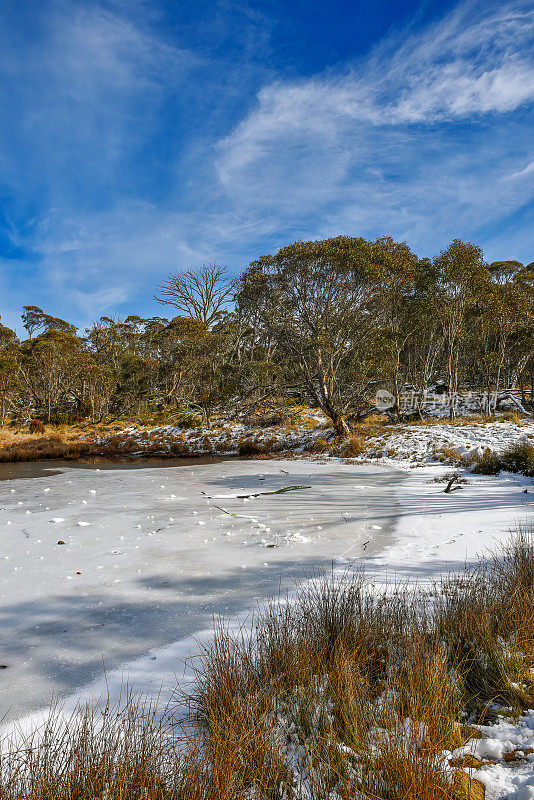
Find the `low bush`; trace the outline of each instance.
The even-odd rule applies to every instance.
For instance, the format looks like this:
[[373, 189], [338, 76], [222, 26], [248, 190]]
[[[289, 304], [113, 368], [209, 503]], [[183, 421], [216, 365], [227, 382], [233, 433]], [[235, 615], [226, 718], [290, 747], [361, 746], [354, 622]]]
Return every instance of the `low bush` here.
[[327, 452], [332, 448], [332, 444], [329, 440], [324, 437], [317, 437], [309, 442], [305, 447], [305, 451], [319, 454]]
[[63, 425], [73, 425], [84, 422], [87, 418], [86, 416], [70, 410], [65, 410], [61, 411], [58, 411], [51, 415], [49, 424], [58, 426]]
[[365, 439], [361, 436], [353, 435], [343, 442], [340, 448], [340, 455], [345, 458], [351, 458], [362, 454], [365, 448]]
[[502, 468], [500, 457], [495, 453], [487, 449], [482, 455], [474, 457], [474, 458], [471, 462], [471, 471], [476, 474], [491, 475], [498, 475]]
[[502, 465], [502, 470], [522, 474], [530, 477], [534, 477], [534, 446], [526, 442], [518, 444], [504, 452], [501, 457]]
[[31, 419], [28, 424], [28, 429], [31, 434], [37, 433], [41, 434], [45, 434], [45, 426], [42, 421], [35, 419]]
[[534, 446], [527, 442], [523, 442], [513, 446], [499, 454], [489, 451], [487, 451], [481, 456], [476, 459], [471, 471], [477, 474], [494, 475], [502, 471], [517, 473], [530, 477], [534, 477]]
[[297, 420], [297, 415], [288, 409], [281, 409], [273, 411], [265, 412], [260, 411], [248, 413], [243, 419], [243, 423], [251, 427], [266, 428], [292, 424]]
[[256, 441], [252, 439], [247, 439], [240, 442], [238, 450], [239, 456], [244, 457], [251, 457], [259, 455], [266, 454], [267, 450], [265, 446]]

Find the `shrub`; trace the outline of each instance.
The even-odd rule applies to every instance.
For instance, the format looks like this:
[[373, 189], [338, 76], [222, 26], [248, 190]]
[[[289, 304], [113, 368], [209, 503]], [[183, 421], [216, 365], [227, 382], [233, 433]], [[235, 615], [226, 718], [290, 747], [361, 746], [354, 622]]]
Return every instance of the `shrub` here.
[[192, 413], [185, 413], [180, 415], [178, 419], [178, 426], [183, 429], [187, 430], [201, 428], [203, 423], [202, 415], [191, 412]]
[[348, 440], [341, 445], [340, 452], [340, 456], [347, 458], [355, 457], [363, 453], [365, 445], [364, 439], [361, 437], [353, 434]]
[[491, 475], [497, 475], [501, 470], [501, 463], [500, 459], [496, 454], [489, 450], [486, 450], [482, 455], [474, 459], [471, 471], [476, 474]]
[[55, 425], [72, 425], [83, 422], [86, 418], [82, 414], [69, 410], [64, 410], [62, 411], [58, 411], [53, 414], [50, 419], [50, 424]]
[[266, 447], [257, 442], [251, 439], [247, 439], [240, 442], [238, 452], [241, 457], [252, 457], [257, 455], [266, 454]]
[[516, 445], [503, 453], [501, 457], [502, 470], [517, 473], [534, 478], [534, 446], [526, 442]]
[[435, 457], [440, 461], [453, 463], [458, 465], [462, 463], [464, 459], [463, 457], [455, 447], [448, 445], [442, 447], [435, 450]]
[[35, 419], [31, 419], [28, 424], [28, 428], [30, 433], [34, 433], [45, 434], [45, 426], [42, 421]]
[[327, 452], [330, 448], [331, 444], [326, 438], [322, 437], [317, 437], [310, 442], [305, 448], [308, 451], [319, 454]]
[[534, 477], [534, 446], [526, 442], [514, 445], [500, 454], [496, 454], [488, 450], [480, 457], [476, 461], [472, 471], [477, 474], [493, 475], [497, 474], [501, 471], [506, 471], [521, 474], [530, 477]]
[[288, 410], [282, 409], [277, 411], [267, 412], [262, 412], [260, 411], [247, 414], [243, 419], [244, 424], [253, 427], [263, 428], [280, 426], [281, 425], [291, 425], [294, 421], [294, 415]]

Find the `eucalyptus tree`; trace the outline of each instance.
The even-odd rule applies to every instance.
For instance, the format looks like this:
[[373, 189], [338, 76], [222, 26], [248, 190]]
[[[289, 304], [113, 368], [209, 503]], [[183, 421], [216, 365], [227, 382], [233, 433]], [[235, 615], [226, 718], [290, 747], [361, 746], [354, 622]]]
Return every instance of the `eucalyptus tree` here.
[[[414, 254], [406, 243], [394, 241], [391, 237], [381, 237], [374, 242], [374, 253], [380, 267], [377, 277], [378, 285], [377, 295], [381, 321], [379, 338], [383, 359], [383, 368], [393, 395], [395, 404], [392, 410], [398, 413], [401, 390], [404, 382], [416, 383], [421, 393], [428, 385], [429, 378], [439, 351], [439, 342], [436, 336], [436, 327], [432, 320], [435, 310], [436, 271], [429, 259], [421, 259]], [[419, 358], [414, 359], [415, 352]]]
[[37, 306], [29, 305], [23, 307], [23, 313], [21, 316], [23, 327], [27, 330], [30, 340], [36, 331], [46, 332], [47, 331], [56, 331], [63, 332], [75, 335], [77, 330], [75, 326], [58, 317], [54, 317], [46, 313]]
[[238, 308], [245, 302], [255, 301], [256, 316], [275, 343], [277, 353], [281, 354], [293, 383], [325, 412], [339, 435], [348, 435], [350, 431], [347, 420], [348, 413], [361, 407], [371, 387], [377, 383], [375, 357], [371, 340], [380, 327], [382, 314], [378, 298], [379, 277], [382, 269], [375, 244], [360, 238], [342, 236], [322, 241], [296, 242], [281, 249], [274, 255], [266, 255], [253, 262], [243, 279], [236, 300]]
[[4, 326], [0, 323], [0, 427], [4, 427], [8, 408], [21, 388], [19, 379], [18, 342], [15, 332], [8, 327]]
[[489, 297], [490, 278], [481, 248], [471, 243], [465, 243], [456, 238], [452, 243], [435, 258], [433, 264], [438, 273], [438, 288], [440, 296], [440, 314], [442, 322], [446, 349], [446, 365], [449, 395], [449, 417], [455, 419], [461, 357], [468, 339], [467, 323], [474, 318], [471, 313], [475, 303], [480, 303], [485, 296]]
[[532, 333], [534, 325], [532, 284], [527, 278], [528, 273], [520, 262], [514, 261], [492, 262], [488, 267], [491, 283], [491, 289], [488, 307], [483, 309], [483, 319], [491, 331], [491, 354], [493, 365], [492, 375], [488, 383], [488, 398], [493, 397], [489, 405], [490, 412], [494, 414], [496, 409], [498, 396], [504, 375], [510, 385], [517, 380], [518, 367], [521, 371], [521, 362], [526, 363], [532, 351], [530, 347], [525, 354], [516, 345], [526, 337], [520, 335], [529, 329]]
[[23, 343], [20, 349], [20, 357], [19, 374], [33, 405], [44, 413], [48, 422], [52, 421], [52, 411], [58, 409], [60, 405], [76, 399], [75, 385], [83, 378], [86, 365], [86, 354], [83, 341], [69, 331], [47, 330], [38, 336]]
[[183, 399], [191, 409], [198, 409], [201, 413], [206, 427], [211, 428], [214, 412], [221, 412], [227, 408], [235, 396], [238, 389], [239, 372], [231, 362], [232, 340], [226, 333], [207, 331], [204, 336], [196, 336], [183, 344], [182, 357], [185, 368], [185, 374], [182, 386]]

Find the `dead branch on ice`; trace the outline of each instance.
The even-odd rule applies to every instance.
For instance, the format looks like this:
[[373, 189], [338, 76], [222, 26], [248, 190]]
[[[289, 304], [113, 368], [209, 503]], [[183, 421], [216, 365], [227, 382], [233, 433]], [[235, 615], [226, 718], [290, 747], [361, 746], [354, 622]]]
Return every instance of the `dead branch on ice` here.
[[462, 489], [463, 487], [458, 485], [456, 486], [452, 486], [455, 482], [459, 481], [459, 475], [454, 475], [448, 482], [446, 488], [444, 489], [444, 493], [449, 493], [455, 490]]
[[[274, 495], [283, 494], [292, 491], [307, 489], [312, 488], [311, 485], [294, 485], [281, 488], [277, 490], [260, 492], [240, 495], [236, 495], [236, 499], [246, 499], [253, 498], [257, 497], [261, 495]], [[209, 499], [217, 496], [209, 496], [204, 492], [200, 492]]]

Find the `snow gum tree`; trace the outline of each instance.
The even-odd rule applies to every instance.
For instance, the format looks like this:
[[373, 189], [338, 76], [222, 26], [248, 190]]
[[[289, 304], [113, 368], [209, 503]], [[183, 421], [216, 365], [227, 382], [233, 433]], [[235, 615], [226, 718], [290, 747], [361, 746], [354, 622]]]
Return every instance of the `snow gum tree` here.
[[416, 372], [413, 368], [414, 359], [410, 357], [417, 342], [425, 344], [423, 388], [427, 385], [433, 362], [437, 352], [436, 343], [429, 317], [432, 312], [435, 293], [435, 270], [429, 259], [419, 259], [406, 244], [396, 242], [390, 237], [382, 237], [374, 243], [374, 254], [380, 265], [377, 304], [382, 322], [379, 342], [387, 363], [388, 385], [391, 389], [395, 401], [394, 412], [398, 413], [400, 395], [403, 383], [409, 378], [408, 368], [412, 367], [410, 374], [413, 381]]
[[177, 309], [179, 313], [192, 318], [210, 327], [221, 319], [230, 302], [233, 290], [233, 283], [226, 268], [213, 263], [208, 263], [197, 269], [192, 268], [182, 272], [170, 274], [159, 288], [159, 294], [154, 297], [160, 303], [172, 306]]
[[[494, 414], [496, 409], [498, 393], [501, 387], [502, 375], [507, 365], [509, 374], [515, 377], [517, 373], [517, 366], [514, 362], [517, 350], [513, 345], [521, 333], [530, 331], [531, 337], [534, 329], [533, 298], [532, 285], [528, 272], [519, 261], [507, 261], [505, 262], [494, 262], [487, 267], [491, 278], [490, 302], [488, 312], [483, 318], [491, 327], [491, 353], [494, 363], [492, 393], [493, 399], [488, 410]], [[521, 352], [521, 360], [526, 363], [529, 351]], [[488, 379], [488, 391], [491, 384]]]
[[341, 236], [323, 241], [296, 242], [280, 250], [274, 255], [263, 256], [253, 263], [243, 279], [237, 298], [238, 307], [254, 296], [261, 321], [275, 343], [277, 351], [285, 358], [289, 372], [312, 401], [330, 418], [337, 433], [343, 436], [350, 434], [346, 413], [364, 396], [372, 381], [370, 377], [372, 359], [368, 357], [370, 340], [381, 324], [380, 306], [377, 301], [381, 266], [376, 244], [360, 238]]
[[18, 376], [19, 369], [18, 358], [18, 342], [15, 332], [8, 327], [4, 326], [0, 323], [0, 427], [4, 427], [8, 406], [11, 400], [21, 388]]
[[467, 334], [466, 325], [475, 303], [480, 301], [483, 295], [489, 293], [490, 279], [481, 248], [471, 243], [465, 243], [456, 239], [433, 260], [438, 273], [438, 289], [441, 301], [440, 313], [445, 337], [448, 384], [450, 400], [449, 413], [450, 418], [454, 419], [456, 415], [456, 397], [458, 389], [459, 366], [461, 350]]
[[20, 368], [21, 379], [27, 388], [36, 408], [46, 412], [46, 421], [50, 422], [53, 409], [57, 409], [61, 402], [75, 395], [75, 387], [82, 381], [87, 362], [82, 343], [74, 334], [63, 330], [47, 330], [36, 338], [29, 340], [22, 345]]

